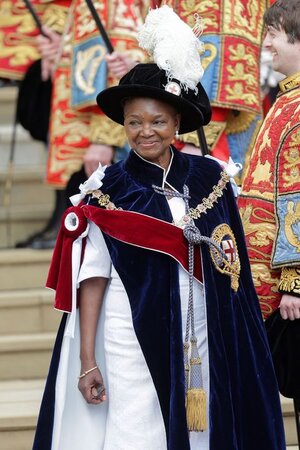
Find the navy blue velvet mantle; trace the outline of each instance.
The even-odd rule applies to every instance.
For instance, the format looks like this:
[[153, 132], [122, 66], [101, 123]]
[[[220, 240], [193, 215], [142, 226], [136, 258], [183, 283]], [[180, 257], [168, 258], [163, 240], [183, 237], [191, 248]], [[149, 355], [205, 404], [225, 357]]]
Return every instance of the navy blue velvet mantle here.
[[[238, 292], [232, 291], [229, 277], [218, 272], [213, 265], [208, 248], [202, 245], [202, 255], [207, 311], [210, 372], [210, 396], [209, 400], [210, 416], [210, 450], [285, 450], [285, 444], [278, 390], [260, 311], [251, 276], [240, 219], [231, 187], [229, 182], [224, 194], [210, 210], [195, 222], [203, 235], [210, 236], [215, 228], [222, 223], [228, 224], [234, 232], [241, 261], [241, 274]], [[123, 282], [131, 304], [134, 327], [157, 390], [165, 424], [168, 441], [168, 450], [190, 450], [185, 416], [182, 329], [179, 292], [177, 263], [165, 255], [131, 246], [104, 235], [113, 263]], [[101, 189], [117, 207], [138, 212], [171, 222], [172, 218], [166, 198], [154, 192], [152, 184], [162, 186], [164, 181], [181, 193], [185, 183], [189, 188], [191, 198], [189, 204], [192, 209], [211, 193], [213, 186], [219, 182], [221, 169], [218, 164], [210, 159], [181, 154], [174, 149], [172, 165], [167, 175], [159, 166], [147, 162], [132, 152], [126, 160], [108, 168]], [[52, 447], [35, 446], [34, 450], [48, 450]], [[45, 425], [41, 416], [38, 429], [43, 430]], [[89, 198], [90, 204], [97, 205]]]

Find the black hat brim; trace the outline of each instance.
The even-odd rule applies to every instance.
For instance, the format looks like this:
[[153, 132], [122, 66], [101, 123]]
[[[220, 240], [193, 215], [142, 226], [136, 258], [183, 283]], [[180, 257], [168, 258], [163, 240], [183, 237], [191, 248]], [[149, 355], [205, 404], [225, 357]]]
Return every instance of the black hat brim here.
[[198, 85], [198, 89], [203, 89], [199, 96], [205, 100], [202, 105], [198, 103], [199, 107], [182, 97], [168, 92], [163, 89], [139, 84], [132, 84], [130, 85], [121, 85], [112, 87], [104, 90], [97, 97], [97, 103], [101, 110], [112, 120], [122, 125], [124, 124], [123, 103], [126, 98], [143, 97], [156, 99], [167, 103], [175, 108], [181, 116], [179, 133], [182, 134], [194, 131], [209, 122], [211, 117], [211, 110], [206, 93], [201, 85]]

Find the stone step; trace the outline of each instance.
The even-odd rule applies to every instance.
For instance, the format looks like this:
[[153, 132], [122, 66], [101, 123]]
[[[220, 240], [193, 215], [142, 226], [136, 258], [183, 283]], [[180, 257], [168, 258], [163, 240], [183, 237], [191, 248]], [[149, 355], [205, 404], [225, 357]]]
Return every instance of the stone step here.
[[21, 290], [13, 291], [0, 291], [0, 335], [5, 335], [33, 333], [53, 332], [57, 330], [61, 316], [59, 312], [54, 310], [53, 305], [54, 292], [47, 289], [30, 289], [25, 291]]
[[42, 205], [49, 204], [52, 208], [54, 192], [54, 188], [44, 183], [44, 179], [45, 173], [44, 166], [40, 165], [36, 165], [35, 167], [27, 168], [23, 167], [21, 168], [16, 166], [9, 173], [4, 170], [0, 171], [0, 188], [2, 200], [1, 205], [5, 204], [12, 207], [19, 205], [24, 205], [29, 206], [33, 204]]
[[7, 380], [12, 380], [21, 378], [26, 379], [45, 378], [48, 372], [49, 365], [56, 333], [41, 333], [6, 335], [0, 336], [0, 381]]
[[45, 384], [44, 380], [21, 380], [19, 381], [12, 381], [0, 382], [0, 446], [2, 450], [30, 450], [32, 446], [35, 428], [43, 390]]
[[52, 254], [52, 250], [42, 250], [20, 249], [11, 249], [9, 250], [0, 250], [0, 291], [17, 290], [22, 289], [22, 290], [38, 288], [44, 288]]
[[[287, 445], [293, 446], [292, 445], [297, 445], [297, 435], [296, 422], [294, 408], [293, 404], [293, 400], [285, 397], [281, 396], [281, 403], [282, 411], [284, 419], [284, 425]], [[295, 447], [299, 450], [298, 446]]]
[[0, 103], [1, 107], [0, 110], [0, 123], [5, 123], [11, 124], [14, 119], [16, 106], [16, 102], [18, 91], [18, 87], [16, 86], [6, 86], [0, 88]]
[[[0, 434], [1, 450], [31, 450], [37, 418], [44, 386], [44, 380], [35, 379], [37, 380], [21, 380], [0, 382]], [[284, 399], [283, 410], [284, 420], [286, 421], [287, 414], [293, 414], [292, 400]], [[297, 442], [293, 436], [287, 435], [287, 450], [294, 450], [298, 449]]]
[[[44, 143], [39, 141], [33, 140], [27, 131], [23, 129], [21, 125], [17, 125], [15, 139], [15, 145], [13, 153], [13, 161], [15, 166], [29, 168], [41, 165], [45, 168], [47, 159], [47, 149]], [[0, 121], [0, 147], [1, 151], [0, 170], [6, 170], [8, 166], [8, 162], [10, 161], [12, 136], [13, 132], [13, 123], [4, 124]]]
[[46, 185], [43, 181], [42, 168], [38, 166], [34, 169], [27, 170], [16, 167], [10, 179], [6, 171], [0, 171], [0, 248], [10, 248], [15, 246], [16, 242], [24, 240], [30, 235], [41, 230], [45, 225], [51, 216], [55, 200], [54, 189]]
[[15, 247], [17, 242], [24, 241], [30, 236], [41, 231], [45, 226], [51, 216], [51, 210], [49, 209], [49, 205], [33, 205], [29, 208], [24, 206], [17, 206], [7, 209], [0, 208], [0, 249], [11, 249]]

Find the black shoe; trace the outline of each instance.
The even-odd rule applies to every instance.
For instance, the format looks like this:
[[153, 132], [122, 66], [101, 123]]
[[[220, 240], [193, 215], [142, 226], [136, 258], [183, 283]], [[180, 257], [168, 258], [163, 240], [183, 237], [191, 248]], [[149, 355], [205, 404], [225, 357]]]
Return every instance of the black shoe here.
[[36, 234], [30, 237], [26, 240], [18, 243], [16, 244], [16, 248], [20, 248], [43, 249], [53, 249], [55, 246], [57, 235], [59, 230], [59, 226], [55, 227]]
[[32, 240], [29, 243], [27, 247], [28, 248], [40, 250], [47, 249], [53, 249], [55, 246], [57, 236], [58, 232], [58, 228], [54, 228], [56, 229], [51, 229], [40, 235], [36, 237]]
[[43, 234], [45, 230], [43, 230], [41, 231], [36, 233], [28, 237], [26, 240], [18, 242], [15, 244], [15, 248], [29, 248], [31, 244], [34, 240], [39, 239]]
[[61, 218], [67, 206], [66, 194], [64, 190], [55, 190], [55, 206], [51, 216], [46, 225], [41, 231], [30, 236], [26, 240], [16, 243], [15, 247], [18, 248], [49, 249], [54, 248], [56, 240], [57, 235], [61, 224]]

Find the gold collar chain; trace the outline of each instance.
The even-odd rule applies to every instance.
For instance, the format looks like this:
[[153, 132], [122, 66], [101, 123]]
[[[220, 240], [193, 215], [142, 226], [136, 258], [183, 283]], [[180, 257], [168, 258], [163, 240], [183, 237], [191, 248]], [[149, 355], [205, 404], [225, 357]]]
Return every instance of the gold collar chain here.
[[[195, 208], [189, 208], [188, 214], [184, 215], [180, 221], [173, 222], [176, 226], [183, 227], [193, 219], [199, 219], [202, 214], [206, 214], [208, 209], [212, 209], [214, 205], [223, 194], [225, 188], [230, 179], [229, 175], [224, 171], [222, 171], [220, 179], [217, 185], [214, 185], [212, 191], [207, 198], [203, 198], [202, 202], [198, 204]], [[117, 208], [110, 200], [110, 196], [107, 194], [103, 194], [102, 190], [95, 190], [87, 193], [92, 195], [92, 198], [98, 198], [98, 204], [106, 209], [111, 210], [122, 210], [122, 208]]]
[[224, 171], [222, 171], [220, 180], [219, 180], [217, 185], [214, 185], [212, 191], [207, 198], [203, 198], [202, 202], [198, 204], [195, 208], [190, 208], [187, 215], [186, 213], [179, 221], [174, 221], [175, 225], [183, 229], [191, 220], [200, 218], [202, 214], [206, 214], [208, 210], [213, 208], [214, 205], [223, 194], [225, 188], [231, 177]]
[[293, 75], [284, 79], [283, 80], [279, 82], [279, 86], [282, 93], [286, 92], [296, 87], [300, 86], [300, 72], [298, 72]]

